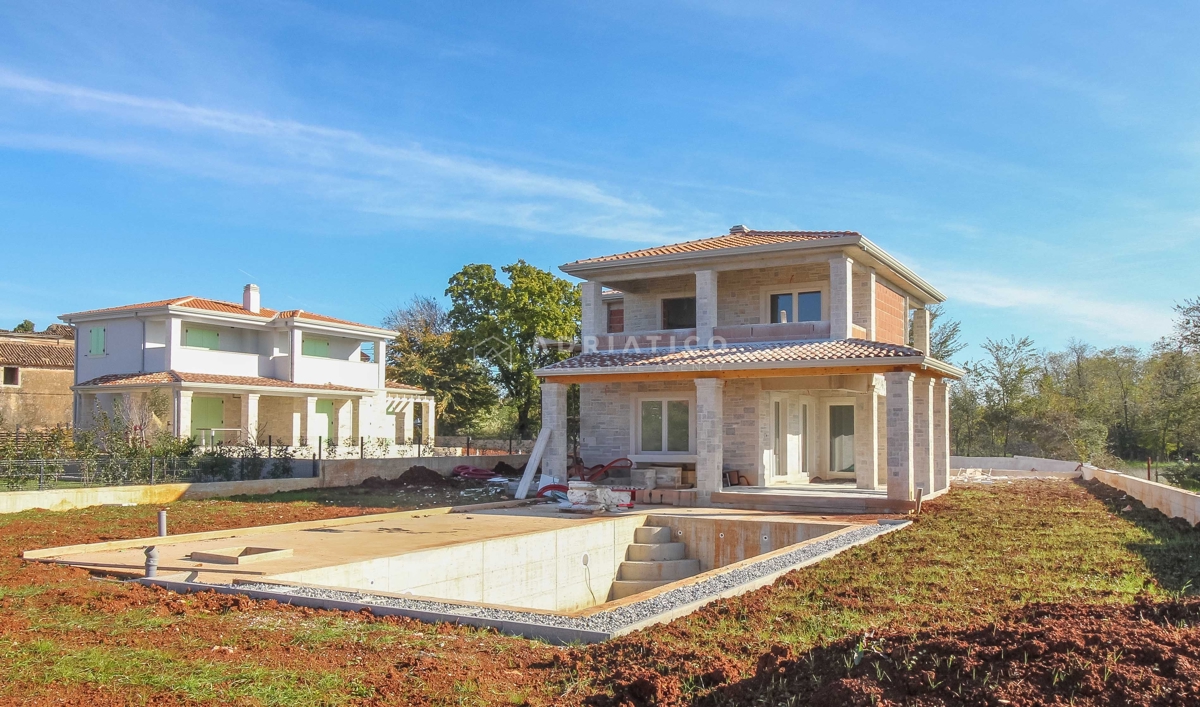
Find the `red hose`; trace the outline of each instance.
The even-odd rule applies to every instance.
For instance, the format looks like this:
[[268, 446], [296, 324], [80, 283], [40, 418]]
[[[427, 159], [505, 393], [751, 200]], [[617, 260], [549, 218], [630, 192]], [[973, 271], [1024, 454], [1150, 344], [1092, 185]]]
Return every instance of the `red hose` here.
[[541, 498], [546, 494], [553, 491], [559, 491], [565, 493], [568, 491], [568, 486], [561, 484], [549, 484], [538, 490], [535, 497]]
[[499, 475], [492, 471], [468, 465], [459, 465], [453, 469], [453, 474], [468, 479], [483, 480], [493, 478]]

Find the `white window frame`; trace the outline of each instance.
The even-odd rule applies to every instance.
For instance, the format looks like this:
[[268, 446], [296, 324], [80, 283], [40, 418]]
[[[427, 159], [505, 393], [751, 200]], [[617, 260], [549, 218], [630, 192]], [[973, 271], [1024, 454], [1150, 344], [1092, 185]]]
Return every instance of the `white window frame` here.
[[[634, 395], [631, 413], [630, 441], [631, 461], [667, 461], [682, 462], [695, 461], [696, 451], [696, 394], [663, 392]], [[688, 405], [689, 450], [685, 452], [675, 451], [654, 451], [642, 452], [641, 447], [641, 409], [643, 401], [661, 401], [663, 405], [663, 434], [664, 448], [666, 444], [667, 403], [673, 401], [686, 401]]]
[[813, 282], [794, 283], [783, 285], [764, 286], [760, 292], [761, 307], [760, 312], [760, 324], [770, 324], [772, 315], [770, 300], [772, 295], [790, 294], [792, 298], [792, 311], [796, 312], [798, 307], [797, 294], [811, 292], [819, 292], [821, 296], [821, 321], [829, 321], [830, 289], [828, 282], [817, 281]]
[[832, 466], [833, 459], [831, 454], [832, 438], [832, 423], [831, 408], [835, 406], [850, 406], [854, 411], [854, 435], [855, 443], [853, 449], [856, 449], [859, 434], [856, 401], [855, 397], [828, 397], [821, 400], [824, 416], [824, 435], [823, 446], [824, 470], [820, 473], [836, 475], [840, 478], [855, 478], [855, 471], [833, 471]]

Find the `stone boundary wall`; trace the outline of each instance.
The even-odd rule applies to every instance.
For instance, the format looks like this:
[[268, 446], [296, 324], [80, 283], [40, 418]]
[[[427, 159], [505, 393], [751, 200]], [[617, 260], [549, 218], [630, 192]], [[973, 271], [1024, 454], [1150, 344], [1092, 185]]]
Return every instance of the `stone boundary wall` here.
[[1023, 456], [1003, 457], [976, 457], [950, 456], [950, 465], [952, 470], [969, 469], [1016, 471], [1035, 471], [1074, 472], [1079, 471], [1080, 464], [1075, 462]]
[[360, 484], [366, 479], [372, 477], [380, 477], [386, 480], [396, 478], [415, 465], [425, 466], [446, 476], [450, 475], [455, 467], [462, 465], [476, 466], [480, 468], [491, 469], [501, 461], [518, 468], [528, 460], [529, 454], [515, 454], [513, 455], [448, 456], [396, 458], [386, 459], [358, 459], [330, 460], [321, 462], [321, 487], [351, 486]]
[[1200, 523], [1200, 495], [1186, 490], [1120, 473], [1084, 466], [1083, 478], [1090, 480], [1094, 479], [1120, 490], [1137, 499], [1147, 506], [1159, 510], [1169, 517], [1185, 518], [1193, 526]]
[[449, 477], [455, 466], [466, 464], [490, 469], [502, 460], [516, 468], [527, 461], [528, 455], [489, 455], [465, 457], [458, 456], [336, 460], [321, 461], [321, 477], [308, 476], [311, 466], [307, 460], [297, 460], [295, 470], [302, 478], [272, 479], [202, 483], [186, 483], [55, 489], [39, 491], [22, 491], [0, 492], [0, 515], [34, 509], [61, 511], [104, 505], [163, 504], [181, 500], [194, 500], [242, 495], [259, 495], [307, 489], [357, 485], [370, 476], [379, 476], [385, 479], [395, 478], [415, 465], [423, 465]]
[[202, 483], [185, 483], [56, 489], [40, 491], [22, 491], [0, 492], [0, 515], [33, 509], [60, 511], [103, 505], [163, 504], [181, 500], [195, 500], [247, 494], [264, 494], [320, 487], [320, 478], [300, 478]]

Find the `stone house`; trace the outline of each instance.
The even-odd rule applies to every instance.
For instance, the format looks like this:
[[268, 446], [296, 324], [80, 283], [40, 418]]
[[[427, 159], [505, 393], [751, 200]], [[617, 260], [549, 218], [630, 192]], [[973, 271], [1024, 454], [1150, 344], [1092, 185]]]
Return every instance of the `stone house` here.
[[72, 422], [72, 393], [74, 354], [73, 329], [56, 323], [40, 333], [21, 333], [0, 331], [0, 417], [3, 423], [0, 427], [9, 431], [46, 429], [60, 426], [69, 427]]
[[566, 478], [566, 391], [569, 384], [580, 384], [580, 455], [588, 466], [627, 456], [640, 466], [665, 464], [694, 470], [698, 497], [725, 492], [730, 481], [762, 488], [849, 487], [908, 502], [919, 488], [925, 498], [948, 488], [949, 458], [948, 381], [962, 377], [962, 370], [929, 356], [930, 328], [929, 306], [945, 300], [940, 292], [874, 243], [855, 232], [755, 231], [736, 225], [728, 235], [573, 262], [561, 267], [565, 273], [583, 279], [582, 353], [537, 371], [542, 381], [543, 425], [553, 429], [542, 470], [550, 477]]
[[361, 437], [407, 445], [413, 442], [414, 418], [420, 412], [425, 445], [433, 441], [434, 400], [426, 391], [386, 380], [386, 357], [380, 355], [395, 332], [300, 310], [279, 311], [262, 307], [258, 286], [246, 285], [241, 304], [192, 296], [64, 314], [60, 318], [75, 328], [74, 422], [78, 428], [90, 428], [98, 411], [112, 415], [118, 404], [131, 411], [155, 388], [169, 395], [170, 411], [165, 422], [175, 435], [192, 437], [203, 443], [253, 440], [261, 444], [304, 446], [333, 438], [342, 444], [358, 444]]

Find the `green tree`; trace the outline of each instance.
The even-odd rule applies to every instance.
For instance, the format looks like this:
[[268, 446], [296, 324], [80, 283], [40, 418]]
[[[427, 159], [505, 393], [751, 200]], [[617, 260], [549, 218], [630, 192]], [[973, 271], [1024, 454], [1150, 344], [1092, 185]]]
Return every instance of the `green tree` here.
[[489, 415], [497, 403], [497, 393], [489, 380], [487, 370], [472, 359], [469, 351], [452, 338], [448, 313], [435, 298], [417, 295], [406, 306], [396, 308], [385, 317], [383, 325], [398, 333], [389, 344], [387, 352], [388, 374], [392, 380], [425, 389], [434, 396], [438, 421], [445, 431], [456, 432]]
[[983, 396], [986, 407], [983, 417], [991, 432], [993, 440], [1002, 455], [1009, 454], [1013, 426], [1031, 397], [1031, 385], [1033, 377], [1037, 373], [1035, 353], [1032, 342], [1027, 336], [1018, 340], [1014, 335], [998, 341], [989, 339], [982, 345], [989, 358], [980, 363], [978, 369], [983, 386]]
[[26, 319], [14, 327], [13, 331], [17, 333], [33, 333], [35, 330], [35, 324], [30, 320]]
[[570, 356], [570, 351], [544, 345], [545, 341], [574, 341], [579, 335], [581, 312], [580, 288], [565, 280], [520, 260], [502, 269], [508, 283], [501, 282], [493, 266], [484, 264], [467, 265], [451, 278], [446, 293], [452, 303], [449, 320], [454, 330], [453, 337], [459, 346], [472, 351], [477, 359], [487, 366], [493, 379], [517, 411], [517, 430], [523, 440], [531, 438], [534, 427], [532, 421], [540, 405], [540, 384], [533, 371]]
[[927, 307], [929, 313], [931, 325], [930, 340], [930, 356], [938, 360], [949, 362], [958, 353], [966, 347], [966, 343], [961, 340], [961, 323], [948, 317], [942, 304], [935, 304]]

